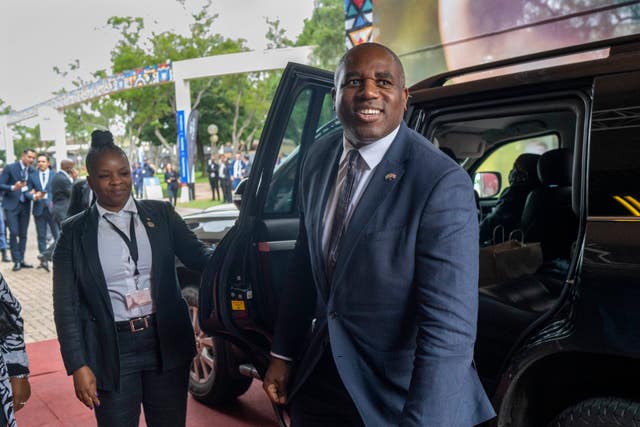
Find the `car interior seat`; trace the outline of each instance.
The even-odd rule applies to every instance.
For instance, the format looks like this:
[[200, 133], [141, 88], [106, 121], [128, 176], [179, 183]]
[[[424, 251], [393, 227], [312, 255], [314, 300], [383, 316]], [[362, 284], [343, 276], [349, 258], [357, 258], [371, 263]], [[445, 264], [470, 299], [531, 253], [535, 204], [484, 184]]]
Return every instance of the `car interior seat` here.
[[526, 242], [541, 242], [544, 261], [556, 259], [569, 259], [572, 243], [576, 240], [578, 225], [578, 220], [572, 208], [571, 184], [572, 164], [572, 152], [567, 148], [560, 148], [543, 153], [538, 161], [537, 170], [542, 186], [535, 189], [529, 193], [523, 211], [520, 224]]

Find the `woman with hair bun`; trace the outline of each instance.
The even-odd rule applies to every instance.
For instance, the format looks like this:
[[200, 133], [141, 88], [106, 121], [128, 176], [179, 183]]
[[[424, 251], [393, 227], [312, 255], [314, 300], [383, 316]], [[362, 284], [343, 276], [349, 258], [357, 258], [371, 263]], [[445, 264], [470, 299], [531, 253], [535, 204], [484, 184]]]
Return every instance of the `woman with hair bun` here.
[[53, 278], [54, 316], [63, 359], [68, 374], [73, 376], [76, 397], [95, 412], [99, 427], [137, 427], [142, 406], [149, 427], [177, 427], [185, 425], [189, 365], [195, 353], [194, 335], [186, 304], [181, 295], [175, 272], [176, 255], [190, 270], [203, 271], [212, 252], [196, 238], [170, 204], [162, 201], [133, 200], [131, 168], [124, 151], [115, 145], [111, 132], [97, 130], [92, 133], [91, 147], [86, 159], [88, 182], [96, 197], [95, 205], [63, 224], [53, 259]]

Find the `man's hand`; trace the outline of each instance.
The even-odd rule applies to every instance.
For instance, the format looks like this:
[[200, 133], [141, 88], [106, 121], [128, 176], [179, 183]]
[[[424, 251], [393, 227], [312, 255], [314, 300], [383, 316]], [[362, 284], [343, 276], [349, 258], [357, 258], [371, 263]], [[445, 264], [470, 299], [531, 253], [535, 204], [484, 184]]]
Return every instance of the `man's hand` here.
[[95, 406], [99, 406], [100, 402], [98, 396], [96, 385], [96, 379], [91, 369], [85, 365], [73, 372], [73, 378], [75, 391], [77, 398], [89, 408], [93, 410]]
[[13, 397], [13, 407], [16, 412], [22, 409], [25, 405], [29, 398], [31, 393], [30, 386], [29, 382], [27, 378], [21, 378], [11, 377], [10, 381]]
[[287, 387], [291, 368], [287, 361], [273, 357], [263, 380], [263, 388], [271, 401], [277, 404], [285, 404], [287, 400]]
[[27, 182], [24, 180], [20, 181], [17, 181], [13, 186], [15, 192], [15, 190], [19, 190], [21, 189], [27, 185]]

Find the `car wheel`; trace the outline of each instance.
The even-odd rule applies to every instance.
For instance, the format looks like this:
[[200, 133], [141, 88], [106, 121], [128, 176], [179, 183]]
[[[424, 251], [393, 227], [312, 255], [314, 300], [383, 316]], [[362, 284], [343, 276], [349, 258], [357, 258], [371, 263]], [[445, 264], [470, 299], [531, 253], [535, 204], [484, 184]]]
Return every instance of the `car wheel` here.
[[238, 370], [239, 363], [234, 355], [232, 344], [223, 339], [208, 336], [200, 329], [198, 319], [198, 289], [190, 286], [182, 289], [182, 294], [188, 304], [189, 312], [195, 335], [197, 353], [191, 364], [189, 380], [189, 391], [195, 399], [210, 406], [220, 406], [233, 400], [247, 391], [252, 382], [252, 378], [241, 375]]
[[585, 400], [565, 410], [550, 423], [547, 427], [608, 427], [612, 426], [629, 427], [635, 427], [640, 426], [640, 403], [635, 401], [625, 399], [610, 397], [605, 398], [596, 398]]

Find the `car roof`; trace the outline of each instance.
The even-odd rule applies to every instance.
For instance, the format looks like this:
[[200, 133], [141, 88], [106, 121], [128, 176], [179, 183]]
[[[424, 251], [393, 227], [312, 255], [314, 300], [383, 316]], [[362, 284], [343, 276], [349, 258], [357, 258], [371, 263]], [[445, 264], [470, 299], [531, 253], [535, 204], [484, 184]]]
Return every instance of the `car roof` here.
[[[445, 96], [450, 97], [537, 84], [579, 79], [593, 76], [636, 70], [640, 69], [640, 34], [589, 43], [527, 55], [442, 73], [419, 82], [410, 87], [411, 99], [412, 104], [422, 103]], [[535, 67], [536, 63], [557, 59], [561, 61], [563, 57], [575, 62], [561, 65], [544, 66], [534, 69], [525, 69], [521, 71], [513, 72], [513, 67]], [[605, 57], [576, 62], [576, 55], [597, 51]], [[481, 78], [452, 84], [447, 83], [462, 78], [473, 78], [474, 74]], [[500, 68], [509, 73], [482, 78], [482, 73], [500, 73]]]

